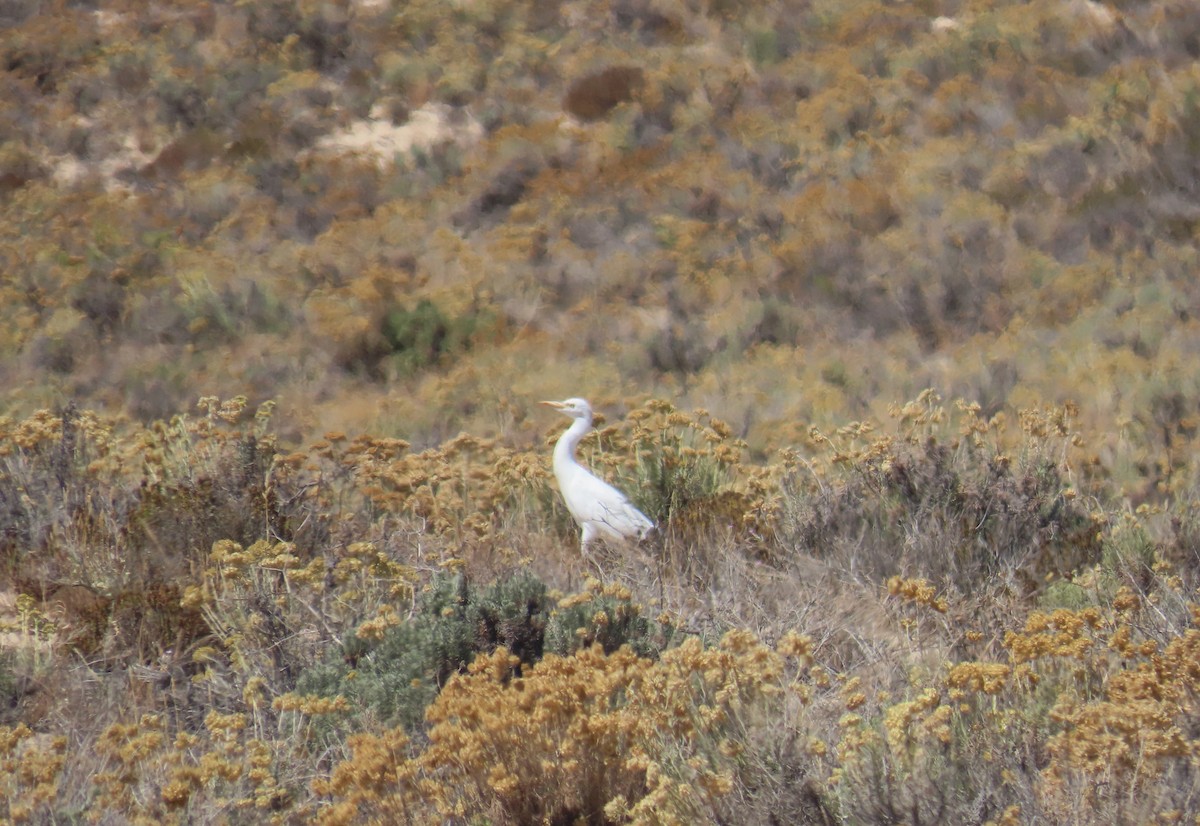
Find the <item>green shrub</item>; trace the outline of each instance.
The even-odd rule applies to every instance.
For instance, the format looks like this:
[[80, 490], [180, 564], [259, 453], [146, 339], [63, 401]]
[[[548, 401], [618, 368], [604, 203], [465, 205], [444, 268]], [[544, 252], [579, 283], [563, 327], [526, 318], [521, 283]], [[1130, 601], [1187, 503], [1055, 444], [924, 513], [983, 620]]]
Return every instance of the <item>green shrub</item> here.
[[488, 313], [464, 315], [453, 318], [447, 317], [439, 307], [428, 299], [422, 299], [410, 310], [396, 308], [386, 314], [382, 321], [382, 333], [391, 351], [390, 362], [400, 375], [409, 375], [440, 364], [445, 357], [459, 354], [471, 347], [475, 334], [488, 323]]
[[[728, 489], [739, 477], [746, 444], [733, 436], [730, 426], [702, 410], [685, 413], [664, 402], [653, 401], [630, 414], [631, 429], [629, 439], [635, 462], [628, 489], [637, 504], [660, 526], [667, 526], [676, 515], [686, 512], [694, 504], [707, 502]], [[610, 440], [614, 449], [625, 449], [607, 430], [602, 434], [602, 442]]]
[[1143, 524], [1130, 516], [1127, 520], [1120, 521], [1105, 533], [1101, 549], [1101, 570], [1120, 584], [1133, 584], [1139, 591], [1145, 592], [1152, 580], [1158, 556], [1155, 543]]
[[584, 592], [566, 598], [559, 603], [550, 620], [546, 633], [546, 648], [551, 652], [564, 656], [599, 644], [606, 654], [611, 654], [626, 645], [639, 656], [654, 658], [672, 643], [677, 631], [672, 625], [645, 617], [628, 590], [618, 585], [603, 585], [592, 579]]
[[305, 671], [298, 680], [296, 694], [328, 697], [345, 696], [356, 711], [342, 721], [355, 729], [370, 720], [371, 724], [400, 725], [411, 731], [423, 727], [425, 709], [452, 676], [463, 671], [476, 656], [503, 648], [519, 659], [518, 671], [541, 660], [544, 653], [566, 654], [600, 644], [608, 654], [626, 645], [640, 656], [655, 656], [671, 644], [676, 632], [672, 626], [645, 618], [627, 590], [619, 586], [604, 586], [593, 580], [584, 592], [564, 599], [554, 605], [544, 583], [530, 572], [521, 572], [476, 589], [461, 575], [438, 575], [420, 595], [413, 613], [374, 639], [358, 635], [349, 637], [322, 663]]
[[545, 585], [530, 573], [520, 573], [476, 591], [462, 575], [440, 575], [424, 590], [412, 615], [384, 633], [378, 642], [351, 636], [325, 662], [301, 674], [296, 693], [331, 697], [341, 694], [350, 699], [357, 710], [369, 712], [372, 720], [418, 730], [424, 721], [424, 710], [451, 676], [465, 669], [476, 654], [504, 646], [528, 665], [541, 659], [548, 609]]
[[6, 653], [0, 657], [0, 725], [7, 725], [13, 722], [14, 711], [20, 698], [17, 682], [12, 666], [13, 655]]

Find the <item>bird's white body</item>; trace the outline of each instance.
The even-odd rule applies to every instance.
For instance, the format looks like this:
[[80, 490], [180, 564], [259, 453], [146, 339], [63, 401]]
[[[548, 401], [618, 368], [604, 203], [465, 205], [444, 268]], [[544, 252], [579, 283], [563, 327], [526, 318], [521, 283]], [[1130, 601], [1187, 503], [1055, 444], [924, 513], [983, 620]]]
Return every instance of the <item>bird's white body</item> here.
[[564, 432], [555, 445], [553, 456], [553, 468], [557, 482], [567, 508], [582, 530], [581, 542], [585, 551], [591, 542], [601, 538], [624, 541], [644, 538], [654, 527], [654, 523], [636, 508], [622, 492], [596, 476], [578, 462], [575, 456], [576, 448], [582, 439], [592, 428], [592, 411], [587, 400], [573, 398], [560, 402], [542, 402], [575, 419], [572, 425]]

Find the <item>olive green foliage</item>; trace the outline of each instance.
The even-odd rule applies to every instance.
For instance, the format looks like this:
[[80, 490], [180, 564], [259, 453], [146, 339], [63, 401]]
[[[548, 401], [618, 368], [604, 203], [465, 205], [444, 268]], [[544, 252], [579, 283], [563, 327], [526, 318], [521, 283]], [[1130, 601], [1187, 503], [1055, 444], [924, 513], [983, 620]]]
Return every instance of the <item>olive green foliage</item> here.
[[[7, 709], [16, 708], [19, 697], [16, 677], [9, 661], [14, 658], [8, 656], [0, 657], [0, 708]], [[10, 713], [3, 713], [2, 717], [4, 725], [12, 722]]]
[[480, 318], [468, 315], [448, 320], [434, 303], [423, 298], [412, 310], [396, 309], [387, 313], [383, 320], [383, 336], [393, 354], [391, 359], [396, 370], [403, 376], [424, 368], [435, 366], [445, 357], [461, 355], [471, 344], [474, 336], [480, 325]]
[[624, 647], [642, 657], [656, 657], [666, 648], [683, 637], [668, 619], [647, 617], [638, 604], [633, 601], [631, 591], [618, 585], [604, 585], [591, 579], [583, 591], [560, 600], [546, 627], [545, 646], [548, 651], [560, 655], [567, 655], [597, 646], [608, 655]]
[[670, 639], [669, 629], [644, 617], [627, 590], [600, 587], [598, 583], [583, 593], [555, 603], [545, 584], [527, 571], [479, 587], [471, 585], [463, 575], [439, 575], [424, 588], [408, 618], [378, 636], [349, 636], [320, 664], [303, 671], [295, 687], [298, 694], [332, 697], [343, 696], [351, 701], [352, 717], [367, 715], [373, 725], [400, 725], [415, 731], [423, 725], [425, 709], [452, 675], [463, 672], [474, 658], [502, 647], [526, 666], [539, 661], [547, 650], [563, 655], [598, 644], [609, 654], [625, 645], [643, 656], [657, 653]]
[[438, 576], [421, 594], [411, 616], [373, 641], [352, 635], [320, 665], [303, 672], [296, 687], [299, 693], [334, 697], [340, 694], [350, 699], [357, 714], [368, 710], [378, 723], [416, 728], [423, 722], [424, 710], [448, 678], [466, 667], [476, 654], [489, 652], [502, 645], [529, 664], [541, 658], [549, 608], [545, 585], [526, 573], [476, 590], [461, 576]]

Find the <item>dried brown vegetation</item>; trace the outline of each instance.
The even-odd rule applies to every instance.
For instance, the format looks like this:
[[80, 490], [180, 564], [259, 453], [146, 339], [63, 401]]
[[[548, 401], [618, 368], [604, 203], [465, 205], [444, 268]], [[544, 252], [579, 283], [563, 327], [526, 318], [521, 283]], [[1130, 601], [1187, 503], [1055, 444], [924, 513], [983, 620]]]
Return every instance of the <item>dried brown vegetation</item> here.
[[[1104, 488], [1075, 474], [1089, 447], [1070, 406], [1022, 412], [1016, 429], [926, 392], [881, 423], [854, 423], [758, 465], [722, 421], [652, 400], [585, 442], [585, 458], [637, 491], [664, 525], [659, 546], [617, 554], [606, 584], [591, 580], [551, 486], [547, 455], [464, 436], [419, 453], [402, 440], [330, 435], [305, 449], [280, 452], [267, 405], [252, 415], [242, 400], [203, 399], [199, 415], [138, 427], [74, 409], [3, 422], [0, 494], [12, 513], [5, 554], [20, 594], [9, 608], [0, 683], [10, 707], [0, 741], [0, 782], [11, 821], [53, 822], [86, 808], [90, 821], [489, 822], [1136, 822], [1197, 815], [1196, 720], [1197, 570], [1186, 520], [1194, 504], [1133, 512], [1103, 505]], [[189, 515], [198, 500], [224, 537], [197, 551]], [[257, 501], [251, 521], [222, 516]], [[155, 531], [140, 530], [148, 510], [161, 515]], [[85, 485], [89, 507], [70, 507]]]
[[[886, 415], [886, 400], [910, 397], [926, 386], [982, 403], [985, 412], [1074, 399], [1088, 428], [1114, 434], [1101, 459], [1121, 483], [1150, 498], [1174, 487], [1200, 392], [1186, 374], [1194, 346], [1195, 137], [1200, 129], [1193, 53], [1200, 21], [1186, 4], [1165, 0], [1114, 7], [1089, 0], [937, 3], [900, 11], [876, 0], [740, 5], [602, 1], [571, 4], [499, 0], [446, 12], [439, 2], [139, 3], [111, 0], [93, 9], [66, 2], [15, 3], [4, 47], [0, 161], [0, 353], [8, 412], [21, 417], [68, 400], [145, 420], [168, 419], [204, 392], [248, 392], [282, 401], [287, 432], [312, 437], [329, 429], [395, 433], [426, 447], [464, 430], [528, 445], [539, 430], [527, 400], [608, 386], [719, 409], [758, 454], [793, 443], [791, 421], [829, 426]], [[408, 130], [380, 143], [345, 138]], [[1131, 438], [1147, 455], [1118, 456]]]
[[[15, 0], [0, 4], [0, 604], [0, 822], [393, 822], [1189, 823], [1198, 817], [1196, 673], [1200, 544], [1196, 358], [1200, 11], [1184, 0], [690, 2], [686, 0], [274, 1]], [[555, 424], [533, 414], [535, 399], [587, 394], [610, 414], [581, 452], [663, 527], [652, 547], [607, 549], [602, 583], [590, 579], [546, 469]]]

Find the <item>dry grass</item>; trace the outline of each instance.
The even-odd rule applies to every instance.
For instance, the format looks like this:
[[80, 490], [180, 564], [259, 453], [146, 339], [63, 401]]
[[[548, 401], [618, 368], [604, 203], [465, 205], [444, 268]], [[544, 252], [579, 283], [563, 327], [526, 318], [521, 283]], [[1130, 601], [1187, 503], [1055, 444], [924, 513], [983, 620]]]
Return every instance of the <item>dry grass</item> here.
[[[584, 454], [628, 484], [647, 479], [644, 495], [665, 523], [659, 546], [624, 549], [597, 583], [550, 488], [546, 456], [464, 436], [420, 453], [399, 440], [329, 436], [306, 449], [256, 458], [273, 437], [268, 407], [251, 416], [243, 401], [204, 400], [201, 416], [138, 427], [71, 410], [4, 424], [0, 490], [15, 507], [6, 551], [23, 584], [8, 613], [0, 676], [12, 710], [0, 746], [0, 776], [10, 820], [48, 822], [85, 812], [92, 822], [300, 821], [511, 822], [1139, 822], [1198, 813], [1195, 759], [1197, 609], [1187, 555], [1191, 534], [1179, 514], [1114, 510], [1081, 480], [1064, 483], [1086, 441], [1066, 408], [1026, 411], [1013, 432], [968, 405], [947, 406], [926, 393], [884, 423], [856, 423], [758, 466], [719, 421], [652, 402], [600, 430]], [[191, 532], [166, 532], [199, 498], [222, 529], [240, 533], [197, 552]], [[224, 503], [257, 502], [251, 524], [222, 516]], [[144, 559], [157, 553], [159, 568], [106, 569], [104, 559]], [[942, 532], [916, 556], [903, 549], [928, 531]], [[1044, 565], [1049, 552], [1077, 560], [1072, 571]], [[721, 502], [717, 518], [699, 518], [693, 503]], [[1025, 552], [1004, 553], [1009, 537], [1025, 536]], [[1056, 529], [1080, 517], [1088, 534]]]

